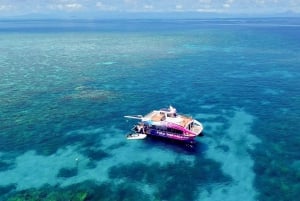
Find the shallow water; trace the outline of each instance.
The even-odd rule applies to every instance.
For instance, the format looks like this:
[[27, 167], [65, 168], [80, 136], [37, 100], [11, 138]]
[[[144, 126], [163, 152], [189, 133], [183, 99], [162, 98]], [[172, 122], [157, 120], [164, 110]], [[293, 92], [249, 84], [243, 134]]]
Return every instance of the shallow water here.
[[[50, 199], [54, 197], [69, 199], [76, 197], [80, 200], [225, 200], [231, 201], [238, 200], [254, 201], [259, 200], [294, 200], [300, 193], [300, 162], [299, 146], [300, 94], [299, 90], [300, 38], [299, 19], [279, 19], [190, 20], [96, 21], [1, 21], [0, 39], [0, 192], [2, 200], [28, 196], [33, 199]], [[181, 144], [152, 138], [138, 141], [126, 141], [125, 135], [129, 132], [135, 121], [123, 119], [124, 115], [141, 114], [170, 105], [175, 106], [178, 111], [192, 116], [203, 123], [205, 136], [196, 140], [196, 146], [192, 149]]]

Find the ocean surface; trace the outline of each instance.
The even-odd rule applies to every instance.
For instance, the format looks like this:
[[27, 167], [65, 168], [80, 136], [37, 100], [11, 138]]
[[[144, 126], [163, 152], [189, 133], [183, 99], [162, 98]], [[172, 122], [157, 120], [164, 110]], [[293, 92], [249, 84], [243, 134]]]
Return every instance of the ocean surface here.
[[[300, 19], [292, 18], [246, 19], [170, 20], [0, 20], [0, 200], [18, 201], [22, 200], [125, 201], [297, 201], [300, 195]], [[192, 116], [204, 124], [204, 137], [197, 137], [194, 147], [149, 137], [144, 140], [127, 140], [126, 136], [136, 121], [124, 119], [123, 115], [145, 114], [155, 109], [164, 108], [171, 104], [178, 112]]]

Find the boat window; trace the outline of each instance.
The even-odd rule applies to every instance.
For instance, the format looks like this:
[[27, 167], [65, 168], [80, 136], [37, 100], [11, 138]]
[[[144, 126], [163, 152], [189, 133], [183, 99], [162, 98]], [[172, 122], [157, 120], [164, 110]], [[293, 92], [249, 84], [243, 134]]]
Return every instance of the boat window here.
[[167, 117], [171, 117], [172, 118], [176, 117], [176, 113], [167, 113]]
[[153, 125], [149, 127], [152, 129], [157, 129], [155, 125]]
[[167, 128], [167, 131], [171, 133], [179, 134], [183, 134], [183, 131], [172, 128]]
[[193, 128], [194, 124], [193, 122], [189, 124], [188, 125], [188, 129], [191, 130]]

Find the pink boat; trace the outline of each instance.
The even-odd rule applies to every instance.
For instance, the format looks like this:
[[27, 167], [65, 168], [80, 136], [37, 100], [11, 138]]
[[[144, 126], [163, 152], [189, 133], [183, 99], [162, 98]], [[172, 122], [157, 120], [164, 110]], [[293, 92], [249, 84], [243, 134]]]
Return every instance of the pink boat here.
[[177, 110], [171, 106], [167, 109], [154, 110], [143, 117], [142, 115], [124, 116], [127, 118], [136, 119], [140, 120], [139, 124], [134, 126], [133, 131], [136, 133], [140, 133], [148, 135], [156, 136], [182, 141], [189, 141], [193, 140], [197, 136], [202, 136], [201, 132], [202, 132], [203, 128], [202, 124], [198, 121], [192, 118], [185, 115], [179, 114], [175, 111]]

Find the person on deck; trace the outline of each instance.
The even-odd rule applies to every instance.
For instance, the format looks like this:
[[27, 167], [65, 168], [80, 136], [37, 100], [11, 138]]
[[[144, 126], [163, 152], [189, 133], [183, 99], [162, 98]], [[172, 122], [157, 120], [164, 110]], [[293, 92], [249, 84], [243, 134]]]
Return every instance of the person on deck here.
[[169, 108], [170, 113], [171, 111], [172, 117], [176, 117], [177, 116], [176, 112], [178, 112], [175, 110], [177, 109], [171, 106]]
[[137, 125], [137, 132], [140, 133], [145, 133], [144, 125], [141, 123]]

